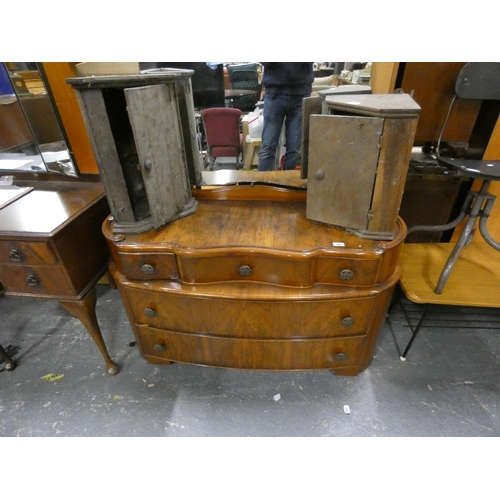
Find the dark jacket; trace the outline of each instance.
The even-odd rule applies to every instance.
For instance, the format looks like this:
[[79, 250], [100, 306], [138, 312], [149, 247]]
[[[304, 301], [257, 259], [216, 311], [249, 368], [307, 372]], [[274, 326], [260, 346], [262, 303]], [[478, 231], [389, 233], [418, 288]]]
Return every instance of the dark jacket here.
[[277, 93], [299, 95], [307, 95], [311, 93], [312, 89], [312, 83], [314, 79], [313, 67], [313, 63], [305, 62], [282, 62], [278, 63], [274, 62], [261, 63], [264, 67], [264, 73], [262, 82], [265, 88], [267, 94]]

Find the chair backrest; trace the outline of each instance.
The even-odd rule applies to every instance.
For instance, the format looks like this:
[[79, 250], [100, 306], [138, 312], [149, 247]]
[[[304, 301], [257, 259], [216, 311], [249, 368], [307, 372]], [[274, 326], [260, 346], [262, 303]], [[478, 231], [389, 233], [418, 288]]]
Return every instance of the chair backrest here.
[[258, 78], [258, 74], [256, 70], [235, 70], [232, 74], [232, 79], [231, 84], [234, 89], [244, 89], [257, 90], [259, 86]]
[[201, 113], [206, 135], [207, 143], [210, 150], [215, 147], [234, 147], [239, 149], [240, 145], [240, 124], [241, 110], [234, 108], [209, 108], [202, 111]]
[[492, 100], [500, 100], [500, 63], [492, 62], [474, 62], [465, 64], [458, 74], [455, 84], [455, 95], [451, 102], [437, 142], [436, 155], [440, 159], [440, 148], [442, 139], [452, 110], [458, 98], [459, 99]]
[[258, 67], [257, 63], [244, 63], [246, 64], [241, 64], [231, 65], [227, 66], [227, 70], [230, 83], [232, 83], [233, 73], [236, 71], [246, 71], [248, 70], [253, 71], [257, 71]]
[[465, 65], [458, 74], [455, 86], [456, 95], [460, 98], [465, 99], [496, 100], [500, 100], [500, 63], [496, 62], [472, 62]]

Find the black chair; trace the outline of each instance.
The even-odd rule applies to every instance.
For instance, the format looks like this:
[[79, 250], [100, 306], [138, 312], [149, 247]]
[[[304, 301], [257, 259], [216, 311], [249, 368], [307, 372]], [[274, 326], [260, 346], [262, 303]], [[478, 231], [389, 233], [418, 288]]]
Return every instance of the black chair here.
[[252, 94], [248, 95], [238, 96], [233, 98], [233, 107], [237, 108], [244, 112], [254, 110], [260, 98], [261, 85], [259, 83], [258, 79], [257, 64], [249, 64], [247, 65], [242, 65], [228, 66], [228, 74], [231, 88], [235, 90], [245, 90], [252, 91]]
[[487, 230], [487, 219], [491, 212], [496, 197], [487, 191], [492, 180], [500, 180], [500, 160], [476, 159], [445, 157], [440, 155], [441, 143], [448, 119], [455, 104], [460, 99], [468, 99], [496, 101], [500, 101], [500, 63], [491, 62], [487, 63], [466, 63], [458, 75], [455, 86], [455, 95], [452, 100], [439, 137], [435, 153], [438, 164], [448, 169], [456, 171], [460, 175], [469, 178], [482, 180], [479, 191], [469, 191], [465, 201], [457, 218], [453, 221], [445, 225], [435, 226], [414, 226], [408, 229], [408, 233], [416, 231], [441, 231], [455, 228], [462, 222], [466, 220], [460, 236], [443, 269], [435, 289], [435, 294], [441, 294], [456, 261], [461, 251], [472, 239], [475, 227], [478, 220], [480, 233], [484, 240], [495, 249], [500, 251], [500, 244], [493, 239]]

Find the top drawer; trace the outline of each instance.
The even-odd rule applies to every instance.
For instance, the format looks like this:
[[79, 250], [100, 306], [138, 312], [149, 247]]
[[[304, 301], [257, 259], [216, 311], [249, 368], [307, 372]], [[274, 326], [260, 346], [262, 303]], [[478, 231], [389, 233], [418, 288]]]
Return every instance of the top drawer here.
[[56, 256], [48, 244], [44, 242], [10, 241], [0, 241], [0, 263], [5, 263], [27, 265], [33, 266], [40, 265], [52, 265], [57, 264], [58, 261]]

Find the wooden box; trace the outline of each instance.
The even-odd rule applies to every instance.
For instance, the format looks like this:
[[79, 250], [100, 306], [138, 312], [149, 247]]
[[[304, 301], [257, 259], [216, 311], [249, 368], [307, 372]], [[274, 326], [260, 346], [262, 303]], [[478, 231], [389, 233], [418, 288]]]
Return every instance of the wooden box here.
[[196, 128], [191, 83], [192, 70], [162, 70], [154, 73], [71, 78], [67, 80], [76, 92], [115, 223], [116, 233], [141, 233], [195, 212], [197, 203], [191, 194], [191, 184], [198, 184], [201, 180], [201, 157], [196, 138]]
[[309, 126], [307, 218], [348, 228], [362, 238], [392, 240], [397, 231], [397, 219], [410, 159], [420, 108], [410, 96], [405, 94], [350, 95], [326, 97], [329, 114], [310, 115]]

